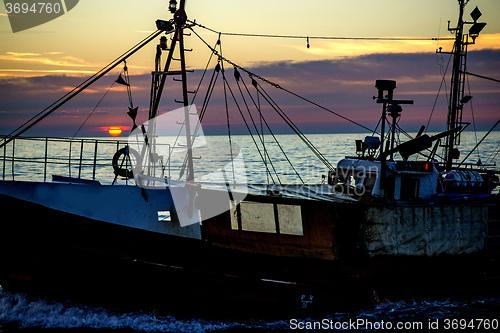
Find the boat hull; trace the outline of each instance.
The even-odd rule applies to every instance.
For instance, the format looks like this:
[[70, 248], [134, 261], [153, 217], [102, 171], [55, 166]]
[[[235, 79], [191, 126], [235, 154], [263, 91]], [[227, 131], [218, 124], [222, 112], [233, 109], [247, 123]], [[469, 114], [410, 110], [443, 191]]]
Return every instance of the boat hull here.
[[[233, 305], [237, 303], [246, 307], [253, 303], [255, 311], [274, 308], [278, 304], [283, 311], [293, 311], [309, 307], [310, 297], [315, 294], [315, 303], [345, 304], [357, 297], [356, 303], [365, 301], [365, 291], [359, 288], [358, 296], [345, 292], [347, 282], [338, 266], [327, 260], [303, 259], [263, 255], [216, 247], [206, 240], [168, 235], [94, 219], [58, 210], [22, 199], [3, 194], [0, 198], [3, 207], [23, 213], [11, 219], [4, 219], [0, 225], [0, 284], [7, 290], [25, 290], [55, 297], [73, 297], [87, 301], [108, 302], [118, 304], [155, 306], [171, 310], [196, 311], [237, 311]], [[348, 290], [358, 290], [354, 287]]]
[[[356, 237], [353, 230], [333, 226], [332, 243], [339, 249], [331, 252], [339, 256], [332, 259], [302, 252], [287, 256], [286, 251], [270, 253], [248, 248], [251, 236], [239, 230], [232, 230], [236, 234], [213, 232], [223, 225], [230, 227], [223, 214], [216, 220], [204, 221], [202, 228], [206, 228], [206, 235], [200, 239], [175, 236], [94, 219], [56, 209], [5, 194], [0, 194], [1, 208], [22, 212], [15, 217], [6, 217], [0, 224], [0, 284], [6, 289], [25, 290], [55, 297], [69, 297], [93, 302], [135, 306], [153, 306], [171, 311], [194, 312], [215, 312], [219, 314], [247, 315], [269, 311], [274, 314], [308, 310], [318, 311], [368, 306], [389, 299], [413, 298], [439, 295], [444, 297], [498, 294], [499, 271], [497, 262], [484, 252], [457, 256], [405, 256], [383, 255], [371, 257], [360, 251], [362, 236]], [[302, 203], [306, 207], [319, 209], [318, 204]], [[261, 238], [260, 244], [270, 243], [272, 239]], [[222, 246], [230, 240], [234, 246]], [[333, 223], [324, 217], [323, 223]], [[269, 247], [276, 251], [275, 244]]]

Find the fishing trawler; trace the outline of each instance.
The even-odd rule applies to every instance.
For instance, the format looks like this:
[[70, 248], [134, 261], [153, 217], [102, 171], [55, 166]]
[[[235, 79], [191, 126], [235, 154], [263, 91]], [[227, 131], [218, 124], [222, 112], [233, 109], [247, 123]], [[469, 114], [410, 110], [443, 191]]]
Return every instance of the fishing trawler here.
[[[89, 295], [120, 300], [153, 302], [167, 307], [214, 309], [214, 303], [238, 311], [233, 305], [236, 300], [262, 307], [280, 305], [280, 309], [309, 308], [375, 300], [374, 294], [411, 293], [451, 290], [464, 283], [473, 290], [498, 277], [498, 248], [491, 242], [498, 219], [499, 197], [491, 192], [498, 186], [498, 172], [487, 165], [478, 166], [455, 162], [461, 132], [466, 52], [485, 24], [477, 22], [478, 14], [468, 35], [463, 33], [464, 0], [460, 1], [460, 14], [457, 28], [449, 29], [456, 34], [448, 127], [445, 132], [432, 136], [420, 132], [415, 138], [400, 144], [396, 142], [396, 122], [402, 113], [402, 106], [413, 101], [394, 99], [395, 80], [376, 80], [376, 102], [382, 104], [381, 131], [356, 142], [356, 156], [344, 158], [334, 167], [274, 102], [259, 82], [281, 87], [231, 62], [207, 44], [218, 60], [200, 111], [190, 103], [185, 58], [184, 37], [186, 29], [194, 32], [198, 24], [187, 19], [184, 0], [171, 2], [169, 8], [174, 15], [171, 20], [157, 20], [157, 30], [118, 60], [91, 77], [2, 142], [3, 179], [0, 183], [0, 203], [4, 211], [24, 212], [12, 219], [7, 216], [0, 223], [0, 283], [5, 288], [26, 288], [52, 293]], [[226, 83], [224, 64], [233, 65], [235, 81], [247, 90], [241, 72], [248, 74], [258, 95], [275, 109], [329, 170], [326, 183], [320, 179], [317, 184], [247, 183], [241, 163], [241, 153], [230, 138], [228, 147], [219, 145], [206, 152], [200, 125], [216, 78], [221, 75]], [[125, 61], [134, 53], [163, 34], [172, 36], [170, 46], [162, 35], [155, 57], [148, 122], [139, 126], [135, 124], [137, 111], [131, 102], [128, 114], [135, 123], [127, 142], [86, 139], [76, 140], [22, 138], [22, 134]], [[160, 116], [158, 110], [168, 76], [181, 81], [181, 109]], [[22, 162], [31, 162], [42, 168], [44, 181], [29, 181], [6, 179], [6, 172]], [[112, 184], [104, 184], [94, 178], [102, 161], [101, 145], [116, 147], [111, 166], [115, 176]], [[68, 175], [55, 174], [47, 181], [50, 164], [64, 164], [61, 157], [49, 157], [50, 145], [69, 143]], [[42, 156], [34, 158], [16, 157], [24, 141], [32, 147], [39, 144]], [[202, 162], [202, 169], [207, 166], [206, 157], [211, 157], [208, 181], [197, 172], [196, 162]], [[267, 174], [273, 168], [269, 154], [264, 150], [260, 155], [266, 162]], [[438, 161], [436, 151], [442, 145], [445, 149], [444, 161]], [[118, 83], [131, 87], [124, 67], [125, 79], [120, 75]], [[175, 52], [179, 56], [180, 69], [172, 69]], [[164, 68], [159, 67], [163, 51], [168, 51]], [[164, 124], [177, 124], [176, 129], [161, 130]], [[257, 134], [256, 145], [264, 136], [253, 123]], [[176, 131], [182, 135], [172, 141], [166, 140]], [[258, 102], [253, 101], [258, 116], [262, 116]], [[424, 154], [425, 160], [409, 160], [414, 156]], [[71, 155], [75, 147], [80, 150], [76, 158]]]

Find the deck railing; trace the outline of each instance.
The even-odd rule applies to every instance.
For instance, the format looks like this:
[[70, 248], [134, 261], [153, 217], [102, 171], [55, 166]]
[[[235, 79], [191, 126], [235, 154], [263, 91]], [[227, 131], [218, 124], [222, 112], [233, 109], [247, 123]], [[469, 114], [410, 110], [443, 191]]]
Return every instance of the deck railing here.
[[[117, 177], [113, 171], [112, 158], [118, 150], [128, 145], [127, 140], [116, 140], [92, 138], [65, 139], [61, 138], [33, 138], [21, 137], [13, 140], [0, 149], [0, 175], [3, 180], [52, 181], [52, 175], [62, 176], [67, 179], [97, 181], [104, 183], [116, 183], [135, 184], [131, 180], [124, 177]], [[169, 176], [172, 169], [179, 169], [180, 165], [173, 165], [167, 155], [167, 160], [161, 162], [152, 169], [156, 176]], [[163, 144], [160, 149], [168, 155], [172, 148], [167, 144]], [[0, 135], [0, 142], [4, 142], [7, 137]], [[122, 167], [131, 167], [126, 165]]]

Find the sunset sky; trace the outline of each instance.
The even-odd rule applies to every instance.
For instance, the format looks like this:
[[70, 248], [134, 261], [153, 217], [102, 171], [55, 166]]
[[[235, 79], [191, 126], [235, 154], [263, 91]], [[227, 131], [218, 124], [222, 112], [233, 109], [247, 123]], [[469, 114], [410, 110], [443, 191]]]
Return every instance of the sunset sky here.
[[[447, 30], [448, 19], [455, 28], [458, 11], [458, 0], [354, 0], [350, 1], [330, 0], [297, 1], [293, 0], [213, 1], [187, 0], [188, 18], [217, 31], [240, 33], [310, 36], [308, 49], [306, 38], [294, 39], [221, 36], [223, 55], [235, 63], [292, 91], [370, 128], [375, 128], [381, 109], [372, 99], [376, 92], [374, 85], [376, 79], [393, 79], [397, 81], [396, 97], [415, 100], [415, 104], [404, 108], [401, 124], [413, 130], [427, 123], [441, 83], [441, 76], [448, 63], [449, 55], [434, 53], [438, 47], [450, 52], [452, 42], [426, 40], [412, 41], [332, 40], [311, 38], [320, 36], [339, 37], [452, 37]], [[169, 19], [168, 0], [82, 0], [70, 11], [55, 20], [24, 31], [12, 33], [4, 5], [0, 5], [0, 133], [6, 135], [155, 30], [156, 18]], [[73, 135], [95, 107], [95, 112], [78, 134], [87, 136], [104, 135], [110, 126], [130, 127], [131, 121], [127, 115], [128, 99], [124, 87], [115, 85], [97, 107], [98, 102], [119, 74], [123, 66], [119, 66], [107, 76], [31, 130], [25, 135]], [[469, 14], [477, 5], [483, 14], [479, 21], [488, 23], [475, 44], [469, 46], [468, 71], [500, 80], [500, 0], [471, 0], [465, 9], [465, 19], [471, 21]], [[268, 87], [268, 91], [304, 132], [350, 132], [363, 130], [337, 117]], [[472, 106], [477, 127], [486, 131], [500, 116], [500, 84], [470, 76], [467, 84], [473, 96]], [[139, 107], [138, 122], [146, 121], [152, 68], [157, 40], [127, 61], [130, 74], [134, 104]], [[189, 68], [196, 70], [189, 77], [190, 88], [195, 90], [211, 51], [193, 34], [186, 38], [186, 47], [195, 50], [186, 54]], [[225, 126], [225, 109], [221, 85], [214, 91], [213, 106], [207, 116], [205, 133], [219, 133]], [[433, 113], [434, 130], [442, 130], [447, 110], [446, 90], [450, 85], [448, 76]], [[160, 106], [163, 113], [179, 106], [172, 101], [181, 98], [180, 86], [167, 83], [166, 101]], [[218, 35], [195, 26], [195, 31], [211, 45], [215, 45]], [[236, 114], [230, 118], [237, 128], [243, 123]], [[466, 105], [463, 118], [470, 117], [471, 107]], [[229, 76], [234, 82], [231, 65], [225, 64]], [[201, 99], [195, 103], [201, 106], [204, 94], [200, 91]], [[278, 123], [278, 119], [270, 115], [270, 121]]]

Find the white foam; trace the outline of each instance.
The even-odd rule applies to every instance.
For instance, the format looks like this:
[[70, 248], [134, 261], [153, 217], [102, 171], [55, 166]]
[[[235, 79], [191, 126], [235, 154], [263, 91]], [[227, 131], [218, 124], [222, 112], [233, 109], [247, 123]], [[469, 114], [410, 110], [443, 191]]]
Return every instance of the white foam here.
[[33, 299], [23, 294], [5, 292], [0, 290], [0, 323], [14, 323], [23, 328], [34, 327], [71, 329], [76, 328], [119, 329], [129, 329], [147, 332], [207, 332], [225, 329], [243, 325], [236, 323], [226, 323], [192, 318], [184, 320], [178, 319], [172, 316], [157, 316], [153, 314], [137, 313], [123, 313], [111, 312], [104, 308], [70, 304], [71, 305], [39, 299]]

